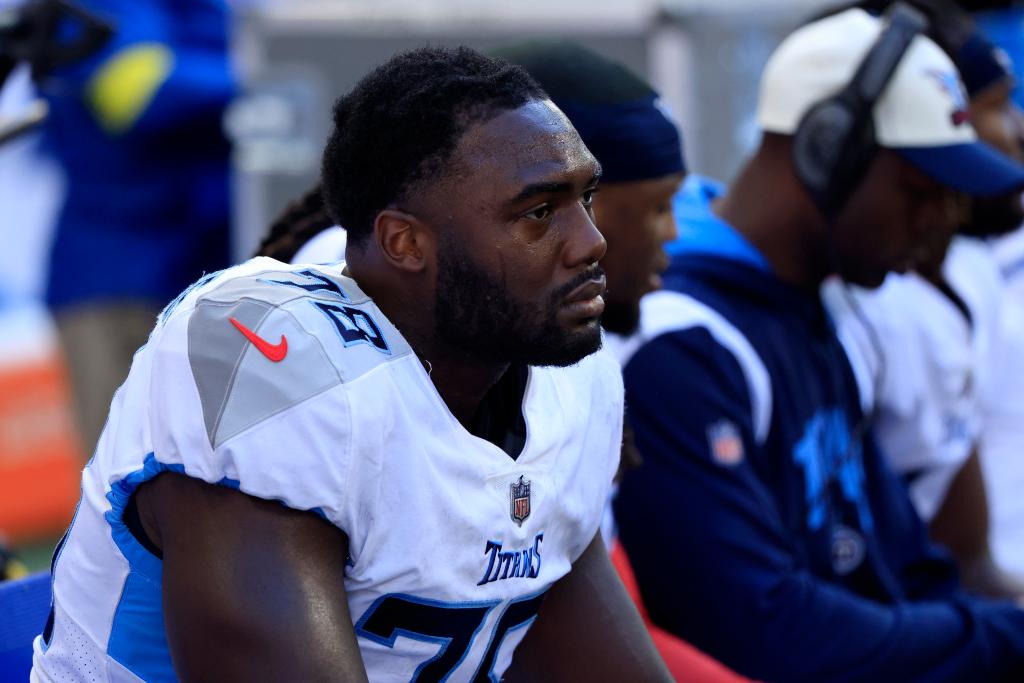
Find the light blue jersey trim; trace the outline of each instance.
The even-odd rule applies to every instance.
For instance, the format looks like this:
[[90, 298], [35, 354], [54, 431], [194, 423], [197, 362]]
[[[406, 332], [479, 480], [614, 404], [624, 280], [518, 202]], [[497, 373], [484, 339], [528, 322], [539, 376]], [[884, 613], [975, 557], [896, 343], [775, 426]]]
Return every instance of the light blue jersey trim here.
[[[162, 600], [162, 561], [138, 542], [125, 523], [123, 516], [131, 497], [140, 485], [165, 472], [185, 474], [184, 465], [160, 463], [153, 452], [145, 456], [142, 468], [113, 483], [106, 497], [111, 504], [111, 509], [105, 514], [114, 542], [129, 564], [129, 571], [114, 615], [112, 628], [107, 646], [107, 654], [133, 673], [148, 682], [159, 681], [177, 681], [166, 640]], [[242, 491], [239, 481], [224, 477], [215, 484]], [[308, 511], [327, 519], [319, 507]]]
[[716, 216], [711, 209], [711, 203], [724, 193], [725, 186], [711, 179], [691, 173], [686, 179], [683, 186], [673, 199], [673, 213], [678, 225], [679, 237], [664, 247], [670, 256], [682, 254], [710, 254], [749, 264], [767, 272], [771, 270], [767, 261], [757, 249], [731, 226]]
[[162, 561], [139, 543], [125, 524], [123, 515], [132, 495], [139, 485], [166, 471], [183, 473], [183, 465], [170, 465], [158, 462], [152, 452], [144, 460], [143, 467], [114, 483], [106, 496], [112, 507], [105, 515], [115, 543], [129, 564], [129, 571], [115, 612], [111, 631], [107, 646], [107, 654], [144, 681], [176, 681], [165, 633], [162, 600]]

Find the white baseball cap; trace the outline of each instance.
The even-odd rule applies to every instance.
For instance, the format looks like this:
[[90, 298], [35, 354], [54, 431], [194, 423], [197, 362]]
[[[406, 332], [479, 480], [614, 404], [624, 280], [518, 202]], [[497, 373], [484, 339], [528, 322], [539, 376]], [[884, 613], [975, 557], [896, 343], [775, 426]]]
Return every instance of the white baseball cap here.
[[[933, 42], [922, 34], [914, 38], [873, 110], [876, 139], [881, 146], [892, 150], [939, 183], [970, 195], [1001, 195], [1024, 187], [1024, 166], [979, 140], [969, 121], [966, 93], [952, 60]], [[761, 80], [757, 120], [764, 131], [789, 135], [795, 133], [803, 116], [813, 106], [843, 89], [883, 30], [884, 22], [860, 9], [852, 9], [806, 25], [788, 36], [770, 58]]]

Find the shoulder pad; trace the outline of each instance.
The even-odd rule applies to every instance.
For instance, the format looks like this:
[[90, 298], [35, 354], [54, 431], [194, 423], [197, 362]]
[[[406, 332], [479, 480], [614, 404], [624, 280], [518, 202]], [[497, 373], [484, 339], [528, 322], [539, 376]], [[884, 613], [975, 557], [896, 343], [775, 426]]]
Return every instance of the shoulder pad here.
[[342, 384], [353, 381], [380, 365], [412, 352], [406, 341], [352, 280], [331, 269], [283, 269], [251, 272], [222, 281], [199, 293], [188, 321], [188, 359], [200, 396], [207, 434], [214, 448], [233, 436], [278, 413]]

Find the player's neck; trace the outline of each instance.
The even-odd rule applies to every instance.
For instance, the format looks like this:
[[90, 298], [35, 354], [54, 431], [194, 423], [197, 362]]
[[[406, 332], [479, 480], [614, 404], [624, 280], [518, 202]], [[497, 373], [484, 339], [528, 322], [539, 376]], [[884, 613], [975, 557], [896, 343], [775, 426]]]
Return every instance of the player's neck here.
[[795, 177], [787, 184], [792, 171], [777, 164], [756, 158], [742, 171], [727, 193], [713, 205], [713, 212], [747, 239], [765, 258], [779, 279], [802, 288], [817, 288], [828, 274], [829, 261], [823, 238], [826, 234], [825, 227], [810, 201], [795, 184]]
[[423, 364], [440, 396], [450, 411], [468, 430], [486, 394], [501, 378], [509, 368], [509, 363], [494, 363], [477, 360], [466, 354], [464, 350], [453, 348], [437, 337], [433, 321], [413, 321], [408, 318], [404, 321], [391, 319], [409, 343]]
[[463, 354], [454, 357], [442, 353], [432, 353], [417, 349], [417, 353], [425, 363], [434, 386], [450, 411], [463, 426], [469, 430], [485, 396], [509, 369], [509, 363], [494, 365], [468, 361]]
[[361, 289], [369, 296], [388, 319], [399, 331], [423, 363], [438, 393], [452, 414], [465, 426], [470, 425], [485, 395], [501, 378], [509, 367], [509, 363], [487, 363], [472, 358], [463, 351], [449, 346], [437, 337], [432, 307], [409, 296], [410, 288], [404, 287], [398, 291], [386, 282], [376, 277], [373, 268], [353, 268], [350, 262], [349, 275], [355, 278]]

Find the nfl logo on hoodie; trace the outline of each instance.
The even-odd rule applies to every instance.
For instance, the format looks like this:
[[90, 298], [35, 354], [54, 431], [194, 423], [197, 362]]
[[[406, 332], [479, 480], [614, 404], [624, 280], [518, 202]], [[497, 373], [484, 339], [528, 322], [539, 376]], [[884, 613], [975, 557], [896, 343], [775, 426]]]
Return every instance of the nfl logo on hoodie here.
[[708, 426], [707, 431], [709, 446], [712, 458], [717, 463], [724, 466], [734, 466], [740, 463], [744, 457], [744, 448], [741, 435], [737, 426], [731, 421], [723, 419]]

